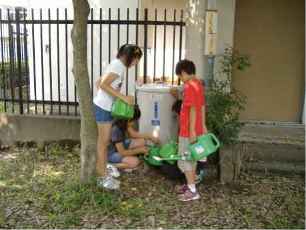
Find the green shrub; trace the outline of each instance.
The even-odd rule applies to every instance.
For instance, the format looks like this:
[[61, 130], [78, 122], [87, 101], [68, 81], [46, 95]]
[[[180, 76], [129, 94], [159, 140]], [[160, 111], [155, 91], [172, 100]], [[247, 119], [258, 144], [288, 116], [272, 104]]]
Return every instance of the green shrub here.
[[4, 102], [0, 102], [0, 113], [4, 113], [5, 111]]
[[[14, 86], [25, 85], [27, 80], [27, 72], [26, 63], [24, 62], [21, 63], [21, 80], [19, 77], [19, 72], [17, 64], [15, 62], [15, 67], [11, 66], [11, 64], [6, 62], [7, 63], [0, 63], [0, 88], [4, 88], [4, 85], [6, 88], [10, 88], [9, 87], [12, 83]], [[20, 82], [20, 84], [17, 83]]]
[[232, 87], [231, 86], [231, 79], [234, 69], [237, 69], [239, 71], [243, 71], [249, 67], [250, 67], [250, 61], [248, 56], [239, 54], [239, 53], [231, 48], [226, 48], [225, 52], [220, 61], [221, 65], [221, 71], [217, 75], [225, 76], [225, 80], [213, 80], [209, 86], [206, 96], [208, 106], [207, 117], [207, 123], [208, 129], [217, 135], [220, 140], [223, 144], [229, 144], [234, 143], [238, 140], [238, 136], [241, 129], [243, 125], [239, 120], [239, 115], [245, 108], [246, 101], [246, 97], [241, 93]]

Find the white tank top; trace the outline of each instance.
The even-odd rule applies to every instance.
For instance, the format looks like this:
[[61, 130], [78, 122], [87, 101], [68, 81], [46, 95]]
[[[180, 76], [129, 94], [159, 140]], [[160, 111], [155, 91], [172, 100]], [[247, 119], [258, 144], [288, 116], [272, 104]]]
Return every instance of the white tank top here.
[[[120, 59], [114, 59], [107, 67], [103, 74], [104, 78], [107, 74], [112, 73], [117, 75], [117, 78], [111, 83], [111, 87], [116, 90], [120, 91], [122, 83], [124, 80], [124, 75], [126, 68], [126, 66], [122, 63]], [[112, 105], [115, 99], [114, 97], [100, 88], [97, 92], [97, 93], [93, 100], [94, 104], [107, 111], [111, 111]]]

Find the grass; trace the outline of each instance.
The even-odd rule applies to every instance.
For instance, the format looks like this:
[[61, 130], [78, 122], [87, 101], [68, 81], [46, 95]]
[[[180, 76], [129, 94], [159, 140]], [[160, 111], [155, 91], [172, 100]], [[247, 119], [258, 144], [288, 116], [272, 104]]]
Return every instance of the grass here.
[[223, 185], [218, 183], [213, 173], [208, 175], [203, 183], [199, 187], [201, 200], [186, 204], [178, 202], [173, 192], [174, 182], [168, 180], [154, 170], [146, 171], [142, 169], [129, 174], [123, 174], [121, 178], [121, 190], [117, 192], [110, 192], [97, 189], [94, 182], [86, 186], [80, 185], [78, 180], [79, 166], [78, 148], [70, 148], [52, 144], [46, 153], [34, 147], [24, 146], [0, 151], [0, 228], [253, 228], [304, 229], [305, 225], [304, 204], [304, 178], [297, 175], [288, 176], [243, 174], [238, 182], [232, 185]]

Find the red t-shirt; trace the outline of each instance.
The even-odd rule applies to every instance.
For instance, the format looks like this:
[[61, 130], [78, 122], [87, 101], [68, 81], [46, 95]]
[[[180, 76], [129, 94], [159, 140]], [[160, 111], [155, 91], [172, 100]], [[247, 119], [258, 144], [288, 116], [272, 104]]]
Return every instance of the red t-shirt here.
[[205, 101], [204, 88], [200, 80], [196, 79], [191, 79], [184, 84], [183, 96], [183, 100], [180, 115], [180, 129], [179, 136], [184, 137], [190, 137], [189, 129], [190, 129], [189, 125], [190, 119], [190, 111], [191, 107], [195, 107], [196, 113], [196, 117], [195, 128], [196, 136], [199, 136], [203, 134], [202, 108], [205, 104]]

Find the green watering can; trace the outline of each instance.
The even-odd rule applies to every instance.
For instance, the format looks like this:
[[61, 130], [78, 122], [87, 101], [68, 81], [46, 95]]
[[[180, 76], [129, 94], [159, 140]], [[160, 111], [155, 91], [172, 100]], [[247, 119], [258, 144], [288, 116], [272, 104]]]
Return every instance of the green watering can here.
[[116, 99], [112, 106], [112, 109], [111, 113], [112, 117], [119, 119], [123, 119], [128, 120], [132, 118], [133, 118], [134, 114], [134, 107], [130, 105], [129, 105], [120, 99]]
[[149, 154], [145, 156], [144, 157], [145, 162], [151, 165], [156, 166], [160, 166], [163, 164], [161, 159], [167, 158], [171, 158], [170, 159], [166, 161], [171, 164], [175, 164], [175, 163], [177, 159], [172, 159], [173, 156], [177, 156], [177, 143], [174, 141], [170, 141], [170, 142], [160, 147], [154, 145], [149, 147]]
[[149, 154], [145, 156], [144, 157], [145, 162], [150, 165], [157, 166], [161, 166], [163, 164], [162, 161], [155, 159], [155, 157], [159, 157], [160, 148], [156, 146], [153, 146], [149, 147]]
[[178, 150], [178, 147], [176, 142], [172, 140], [168, 143], [163, 145], [160, 150], [159, 154], [162, 159], [167, 159], [166, 161], [170, 164], [175, 164], [175, 163], [177, 159], [172, 159], [173, 157], [176, 158]]
[[202, 159], [216, 152], [219, 147], [220, 147], [220, 143], [216, 136], [214, 134], [210, 133], [208, 133], [197, 138], [197, 142], [193, 144], [189, 145], [190, 156], [189, 156], [191, 160], [197, 161]]
[[[177, 151], [175, 152], [167, 144], [166, 145], [165, 149], [168, 150], [168, 153], [164, 152], [158, 156], [153, 156], [154, 160], [173, 162], [176, 160], [182, 160], [197, 161], [202, 159], [216, 152], [217, 150], [220, 146], [220, 142], [219, 141], [214, 134], [210, 133], [204, 135], [197, 138], [197, 142], [193, 144], [189, 145], [189, 154], [187, 155], [181, 156], [177, 154]], [[169, 145], [171, 144], [170, 142]]]

